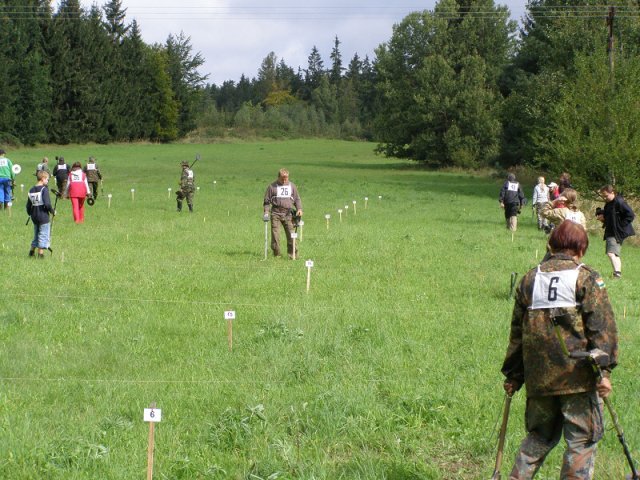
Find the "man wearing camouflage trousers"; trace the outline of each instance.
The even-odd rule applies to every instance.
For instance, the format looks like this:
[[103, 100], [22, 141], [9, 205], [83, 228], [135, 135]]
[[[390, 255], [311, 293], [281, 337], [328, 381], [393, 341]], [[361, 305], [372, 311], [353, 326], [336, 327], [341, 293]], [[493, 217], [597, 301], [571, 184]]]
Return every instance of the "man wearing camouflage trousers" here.
[[[618, 349], [616, 324], [605, 286], [599, 273], [580, 262], [588, 247], [587, 232], [579, 225], [567, 220], [554, 229], [549, 239], [550, 257], [524, 276], [518, 288], [511, 323], [510, 340], [502, 370], [506, 378], [504, 388], [508, 395], [513, 395], [524, 383], [527, 396], [525, 422], [528, 434], [522, 442], [509, 479], [532, 479], [542, 465], [547, 455], [557, 444], [563, 434], [566, 444], [560, 478], [588, 480], [593, 478], [596, 447], [604, 432], [602, 399], [611, 393], [610, 372], [616, 366]], [[568, 353], [589, 351], [597, 348], [608, 354], [609, 363], [603, 367], [603, 378], [599, 383], [588, 360], [570, 358]]]
[[181, 164], [182, 168], [182, 172], [180, 180], [180, 189], [176, 192], [177, 198], [177, 211], [181, 213], [183, 200], [185, 198], [190, 212], [193, 213], [193, 198], [195, 190], [194, 175], [193, 171], [187, 161], [183, 161]]
[[[303, 213], [301, 200], [295, 185], [289, 181], [289, 172], [285, 169], [280, 169], [278, 175], [278, 179], [267, 187], [264, 198], [263, 205], [263, 219], [266, 221], [271, 220], [271, 246], [274, 256], [281, 256], [280, 243], [280, 226], [283, 225], [287, 239], [287, 252], [290, 258], [294, 258], [294, 251], [293, 240], [291, 235], [294, 231], [293, 218], [293, 212], [297, 217], [301, 217]], [[297, 259], [297, 250], [295, 257]]]

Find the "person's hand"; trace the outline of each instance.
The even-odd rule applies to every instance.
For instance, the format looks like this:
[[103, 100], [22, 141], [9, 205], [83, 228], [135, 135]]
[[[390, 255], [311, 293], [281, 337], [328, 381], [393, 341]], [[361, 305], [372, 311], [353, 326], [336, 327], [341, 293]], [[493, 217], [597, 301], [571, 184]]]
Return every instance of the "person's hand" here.
[[512, 396], [519, 390], [521, 385], [519, 383], [512, 380], [505, 380], [503, 387], [508, 396]]
[[301, 217], [303, 215], [303, 211], [299, 209], [298, 211], [297, 209], [296, 215], [297, 217]]
[[500, 207], [504, 209], [504, 203], [502, 202], [500, 202]]
[[264, 222], [268, 222], [269, 220], [269, 215], [268, 213], [264, 213], [263, 217], [262, 218]]
[[609, 378], [603, 377], [596, 385], [596, 389], [598, 393], [598, 394], [601, 398], [605, 398], [611, 393], [612, 389], [611, 383]]

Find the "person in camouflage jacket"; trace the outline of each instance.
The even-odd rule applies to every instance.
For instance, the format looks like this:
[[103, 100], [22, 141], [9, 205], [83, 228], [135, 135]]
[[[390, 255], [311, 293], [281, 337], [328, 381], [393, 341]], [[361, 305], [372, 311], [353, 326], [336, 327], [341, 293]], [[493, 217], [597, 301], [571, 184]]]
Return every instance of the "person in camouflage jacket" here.
[[90, 156], [86, 165], [83, 170], [87, 178], [88, 183], [90, 187], [91, 192], [90, 196], [96, 199], [98, 195], [98, 186], [102, 179], [102, 175], [97, 165], [94, 157]]
[[289, 181], [289, 171], [283, 168], [279, 170], [277, 179], [274, 183], [269, 184], [265, 192], [263, 203], [263, 220], [267, 221], [271, 220], [271, 248], [275, 257], [281, 256], [280, 239], [280, 226], [283, 226], [286, 234], [287, 242], [287, 253], [290, 258], [297, 258], [297, 246], [294, 254], [294, 243], [291, 234], [295, 232], [295, 227], [293, 221], [293, 213], [298, 219], [303, 215], [302, 204], [297, 188], [293, 183]]
[[[509, 343], [502, 369], [505, 378], [504, 388], [508, 395], [513, 395], [524, 383], [527, 397], [525, 421], [528, 434], [522, 442], [509, 479], [532, 479], [542, 465], [547, 455], [557, 444], [564, 433], [566, 445], [560, 479], [589, 479], [593, 477], [596, 446], [604, 432], [602, 399], [611, 393], [610, 373], [617, 363], [618, 352], [617, 327], [604, 283], [599, 273], [580, 262], [588, 247], [588, 235], [579, 224], [566, 220], [552, 232], [549, 241], [551, 256], [523, 277], [518, 287], [512, 317]], [[567, 353], [588, 351], [598, 348], [609, 355], [609, 364], [603, 367], [603, 378], [599, 383], [588, 360], [570, 358]]]
[[194, 173], [187, 161], [183, 161], [181, 164], [182, 168], [182, 172], [179, 185], [180, 189], [176, 192], [177, 200], [177, 211], [181, 213], [183, 200], [186, 199], [189, 210], [192, 214], [193, 210], [193, 199], [195, 191]]

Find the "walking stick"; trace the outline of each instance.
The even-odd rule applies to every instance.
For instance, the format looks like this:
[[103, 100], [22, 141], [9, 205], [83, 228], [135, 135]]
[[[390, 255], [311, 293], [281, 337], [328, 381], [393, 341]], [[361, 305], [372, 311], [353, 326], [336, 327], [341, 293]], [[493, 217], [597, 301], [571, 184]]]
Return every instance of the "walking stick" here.
[[499, 435], [498, 448], [495, 466], [493, 474], [490, 480], [500, 480], [501, 477], [500, 470], [502, 462], [504, 445], [505, 441], [506, 433], [508, 422], [510, 407], [512, 396], [507, 394], [505, 400], [505, 404], [503, 413], [503, 417], [501, 427]]

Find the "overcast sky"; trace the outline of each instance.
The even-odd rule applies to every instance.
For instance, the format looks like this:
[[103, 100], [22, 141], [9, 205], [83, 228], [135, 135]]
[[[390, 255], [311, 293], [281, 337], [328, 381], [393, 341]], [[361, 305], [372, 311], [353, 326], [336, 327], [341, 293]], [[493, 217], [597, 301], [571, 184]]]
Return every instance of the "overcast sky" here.
[[[356, 52], [363, 59], [367, 54], [371, 60], [375, 57], [374, 48], [391, 38], [393, 25], [400, 22], [409, 12], [434, 9], [435, 0], [385, 0], [334, 0], [328, 1], [312, 0], [308, 3], [294, 0], [122, 0], [127, 16], [125, 21], [128, 25], [135, 17], [141, 30], [144, 41], [149, 44], [165, 42], [169, 34], [177, 35], [182, 31], [190, 38], [194, 54], [200, 52], [206, 61], [200, 72], [209, 75], [207, 82], [219, 84], [226, 80], [238, 81], [243, 73], [250, 79], [256, 76], [262, 60], [273, 50], [277, 58], [296, 70], [300, 67], [306, 69], [309, 54], [315, 44], [318, 49], [326, 67], [331, 65], [330, 55], [335, 37], [339, 39], [343, 65], [347, 66]], [[518, 20], [524, 15], [526, 0], [496, 0], [496, 4], [507, 5], [514, 20]], [[101, 7], [106, 0], [81, 0], [82, 5], [87, 8], [94, 3]]]

